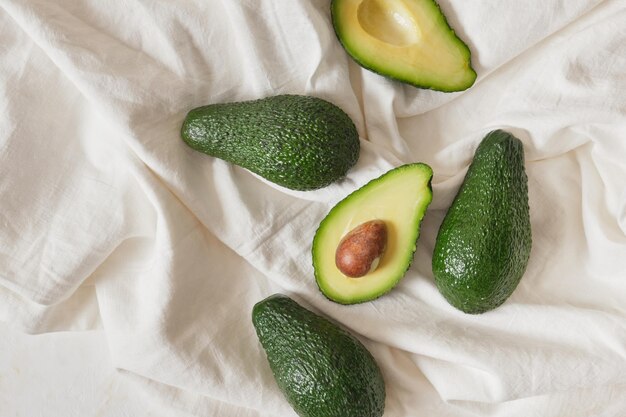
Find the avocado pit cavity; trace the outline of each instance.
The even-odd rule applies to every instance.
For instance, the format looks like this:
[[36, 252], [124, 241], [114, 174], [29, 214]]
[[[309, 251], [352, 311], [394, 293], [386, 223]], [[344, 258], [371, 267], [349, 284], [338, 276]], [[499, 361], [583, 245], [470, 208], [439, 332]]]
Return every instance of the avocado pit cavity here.
[[418, 42], [420, 38], [420, 30], [414, 19], [402, 0], [363, 0], [358, 8], [357, 15], [358, 20], [363, 30], [373, 37], [385, 43], [397, 46], [404, 46], [413, 44]]
[[352, 278], [357, 278], [362, 277], [372, 272], [376, 269], [385, 250], [387, 245], [387, 227], [384, 221], [380, 220], [372, 220], [361, 224], [352, 230], [342, 238], [337, 248], [335, 255], [335, 262], [338, 269], [345, 275]]

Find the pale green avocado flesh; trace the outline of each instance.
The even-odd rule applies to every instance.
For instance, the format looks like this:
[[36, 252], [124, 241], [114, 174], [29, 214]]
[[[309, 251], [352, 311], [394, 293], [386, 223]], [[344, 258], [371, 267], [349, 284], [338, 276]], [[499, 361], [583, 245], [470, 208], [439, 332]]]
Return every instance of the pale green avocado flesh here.
[[470, 50], [449, 25], [437, 3], [433, 0], [332, 0], [331, 5], [332, 20], [337, 37], [348, 54], [361, 66], [379, 74], [419, 87], [448, 92], [465, 90], [474, 84], [476, 74], [472, 67]]
[[[326, 217], [322, 220], [313, 240], [313, 263], [317, 284], [324, 295], [331, 300], [343, 304], [352, 304], [368, 301], [379, 297], [393, 288], [405, 274], [413, 259], [421, 222], [426, 210], [432, 199], [431, 179], [433, 170], [426, 164], [414, 163], [398, 167], [371, 181], [345, 198], [332, 208]], [[355, 227], [370, 220], [383, 220], [387, 227], [387, 246], [375, 270], [359, 278], [350, 278], [343, 274], [335, 265], [335, 252], [342, 238]]]

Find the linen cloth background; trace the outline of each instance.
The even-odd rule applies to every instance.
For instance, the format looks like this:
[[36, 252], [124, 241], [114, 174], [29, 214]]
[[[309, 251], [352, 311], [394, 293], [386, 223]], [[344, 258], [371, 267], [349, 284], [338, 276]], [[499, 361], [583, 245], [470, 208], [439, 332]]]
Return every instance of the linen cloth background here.
[[[468, 91], [449, 94], [409, 87], [359, 68], [343, 51], [332, 30], [328, 0], [50, 1], [0, 0], [0, 319], [30, 333], [103, 329], [115, 366], [157, 400], [198, 415], [245, 416], [294, 416], [276, 386], [249, 319], [254, 302], [279, 291], [343, 324], [366, 344], [382, 368], [388, 391], [385, 416], [626, 416], [626, 2], [620, 0], [439, 1], [450, 23], [470, 47], [478, 81]], [[434, 286], [430, 263], [438, 227], [460, 184], [479, 141], [494, 128], [505, 128], [523, 140], [529, 184], [533, 245], [529, 266], [517, 290], [501, 308], [479, 316], [465, 315], [449, 306]], [[319, 191], [297, 192], [280, 188], [242, 169], [187, 149], [178, 133], [187, 110], [205, 104], [258, 98], [283, 93], [315, 95], [335, 103], [350, 115], [358, 128], [362, 147], [359, 161], [344, 180]], [[433, 200], [424, 220], [414, 261], [403, 281], [390, 293], [373, 302], [343, 307], [324, 299], [314, 283], [310, 252], [313, 233], [329, 209], [348, 193], [395, 166], [420, 160], [434, 168]]]

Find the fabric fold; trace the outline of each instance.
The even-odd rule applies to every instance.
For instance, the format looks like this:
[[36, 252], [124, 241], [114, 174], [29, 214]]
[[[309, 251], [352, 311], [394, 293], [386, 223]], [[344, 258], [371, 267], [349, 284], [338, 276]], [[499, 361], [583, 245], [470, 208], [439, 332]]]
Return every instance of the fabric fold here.
[[[546, 416], [589, 415], [609, 401], [605, 415], [613, 417], [626, 406], [621, 398], [626, 382], [624, 271], [626, 267], [626, 148], [621, 139], [626, 128], [625, 12], [618, 1], [545, 1], [488, 3], [441, 1], [441, 6], [453, 27], [468, 42], [480, 79], [468, 91], [451, 94], [415, 89], [362, 69], [349, 59], [334, 35], [327, 1], [157, 2], [0, 1], [0, 203], [0, 319], [33, 333], [103, 328], [114, 365], [151, 395], [191, 413], [268, 417], [293, 414], [276, 386], [249, 319], [254, 303], [275, 292], [283, 292], [340, 323], [360, 338], [380, 363], [388, 388], [387, 417], [428, 413], [434, 416], [522, 416], [527, 409]], [[502, 307], [478, 317], [456, 312], [437, 291], [429, 265], [438, 229], [482, 137], [496, 127], [509, 130], [523, 141], [529, 182], [533, 243], [530, 264], [517, 290]], [[284, 189], [241, 168], [191, 150], [180, 140], [180, 126], [189, 109], [212, 103], [253, 99], [276, 94], [312, 94], [340, 106], [353, 120], [361, 137], [361, 159], [344, 179], [324, 189], [303, 193]], [[351, 306], [334, 304], [319, 293], [311, 264], [311, 241], [319, 223], [337, 201], [389, 169], [410, 162], [425, 162], [434, 169], [433, 201], [424, 219], [414, 260], [405, 277], [392, 292], [372, 302]]]

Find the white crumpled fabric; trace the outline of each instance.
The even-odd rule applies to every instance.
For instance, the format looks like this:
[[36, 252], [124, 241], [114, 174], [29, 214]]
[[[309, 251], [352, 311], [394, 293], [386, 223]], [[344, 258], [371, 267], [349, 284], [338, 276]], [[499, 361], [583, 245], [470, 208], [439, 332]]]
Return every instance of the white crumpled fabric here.
[[[626, 415], [626, 5], [623, 0], [439, 1], [450, 23], [470, 47], [478, 82], [466, 92], [446, 93], [418, 89], [389, 80], [358, 67], [343, 51], [332, 30], [328, 0], [188, 0], [182, 1], [0, 0], [0, 319], [30, 333], [102, 328], [115, 366], [156, 400], [197, 415], [272, 417], [294, 415], [275, 384], [250, 320], [252, 305], [272, 293], [281, 292], [345, 325], [366, 344], [383, 370], [388, 392], [385, 416], [469, 416], [618, 417]], [[506, 129], [524, 141], [529, 184], [533, 245], [528, 269], [516, 291], [503, 306], [477, 317], [453, 309], [435, 289], [430, 262], [438, 227], [459, 186], [479, 140], [496, 127]], [[178, 133], [187, 110], [204, 104], [259, 98], [282, 93], [315, 95], [337, 104], [353, 118], [361, 138], [361, 158], [345, 180], [318, 191], [296, 192], [277, 187], [243, 169], [193, 151], [182, 142]], [[413, 264], [399, 286], [379, 300], [343, 307], [324, 299], [314, 282], [310, 251], [315, 228], [334, 203], [369, 180], [398, 165], [419, 160], [434, 168], [433, 201], [424, 219]]]

